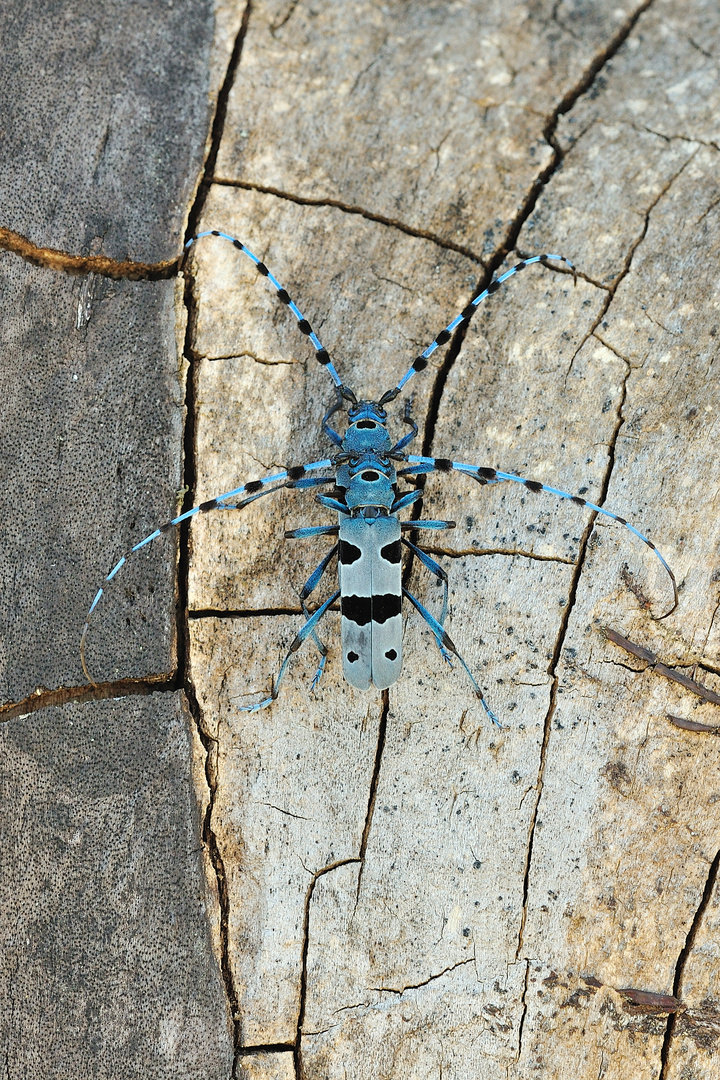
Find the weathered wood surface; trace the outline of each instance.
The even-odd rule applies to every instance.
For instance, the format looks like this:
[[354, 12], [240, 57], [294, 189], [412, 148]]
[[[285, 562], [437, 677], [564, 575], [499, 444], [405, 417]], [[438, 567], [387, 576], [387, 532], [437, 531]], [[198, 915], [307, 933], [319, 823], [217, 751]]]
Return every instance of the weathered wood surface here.
[[[91, 671], [102, 687], [88, 693], [78, 656], [78, 634], [93, 594], [119, 554], [173, 510], [182, 481], [182, 435], [185, 398], [182, 284], [172, 280], [112, 280], [63, 272], [64, 257], [103, 256], [121, 268], [131, 259], [156, 263], [174, 256], [203, 165], [214, 108], [239, 18], [217, 20], [210, 1], [176, 0], [172, 5], [56, 2], [35, 6], [8, 0], [0, 14], [3, 55], [0, 77], [2, 243], [13, 249], [0, 254], [2, 432], [0, 562], [0, 700], [12, 718], [3, 726], [0, 924], [0, 1059], [7, 1077], [228, 1077], [234, 1052], [220, 960], [217, 877], [205, 869], [199, 826], [209, 799], [197, 726], [169, 682], [177, 666], [175, 545], [150, 553], [121, 586], [92, 640]], [[50, 706], [79, 698], [150, 690], [156, 679], [165, 679], [164, 697]], [[33, 267], [15, 253], [35, 247]]]
[[[218, 740], [215, 827], [230, 884], [228, 950], [246, 1044], [294, 1042], [299, 1025], [306, 1076], [568, 1076], [672, 1076], [712, 1069], [712, 965], [701, 933], [675, 976], [717, 849], [718, 747], [670, 727], [664, 712], [708, 713], [675, 689], [638, 674], [599, 632], [608, 623], [678, 664], [717, 660], [714, 453], [717, 193], [714, 104], [718, 101], [709, 7], [652, 6], [552, 132], [556, 165], [516, 240], [518, 252], [561, 251], [576, 262], [581, 278], [531, 270], [479, 313], [447, 375], [438, 357], [412, 387], [429, 452], [509, 469], [600, 500], [645, 528], [677, 570], [683, 600], [668, 622], [652, 622], [671, 602], [669, 585], [657, 561], [624, 531], [598, 524], [589, 536], [587, 515], [501, 486], [482, 490], [455, 477], [427, 481], [428, 514], [458, 519], [445, 562], [452, 577], [451, 633], [476, 669], [507, 729], [494, 732], [470, 697], [461, 672], [448, 672], [414, 613], [406, 620], [406, 667], [384, 713], [380, 694], [360, 697], [342, 685], [336, 645], [318, 696], [306, 695], [313, 657], [299, 657], [278, 703], [258, 720], [237, 710], [268, 682], [298, 624], [283, 614], [247, 619], [247, 610], [297, 607], [294, 595], [320, 556], [281, 541], [283, 529], [329, 517], [297, 494], [201, 521], [195, 529], [190, 588], [193, 674], [207, 730]], [[514, 229], [537, 176], [554, 162], [545, 124], [613, 36], [617, 12], [553, 9], [349, 5], [311, 6], [255, 4], [230, 101], [213, 190], [201, 223], [238, 233], [269, 263], [316, 327], [350, 386], [372, 394], [385, 390], [468, 297], [487, 260]], [[227, 250], [207, 245], [197, 260], [198, 479], [203, 496], [232, 487], [238, 478], [323, 455], [316, 423], [332, 389], [265, 286]], [[662, 1052], [669, 1014], [628, 1004], [616, 991], [626, 987], [682, 996], [693, 985], [675, 1040]], [[421, 599], [439, 594], [425, 574], [413, 573]]]
[[1, 728], [0, 776], [5, 836], [1, 848], [0, 969], [4, 991], [0, 1025], [6, 1076], [189, 1077], [227, 1078], [232, 1060], [223, 983], [215, 961], [216, 905], [198, 841], [201, 790], [193, 775], [193, 763], [201, 753], [195, 725], [179, 694], [159, 694], [152, 697], [68, 705], [10, 721]]
[[[78, 634], [95, 591], [119, 555], [167, 515], [182, 484], [181, 460], [184, 375], [176, 346], [175, 323], [182, 311], [181, 294], [173, 282], [135, 282], [80, 278], [29, 265], [5, 251], [0, 256], [3, 362], [0, 376], [3, 398], [2, 459], [6, 478], [0, 490], [4, 518], [2, 579], [4, 602], [1, 613], [0, 684], [3, 704], [27, 698], [39, 689], [54, 689], [85, 682], [78, 653]], [[89, 650], [90, 671], [97, 681], [171, 672], [175, 664], [174, 575], [175, 549], [169, 544], [132, 568], [105, 620], [97, 620]]]
[[[331, 519], [310, 497], [291, 492], [194, 522], [188, 555], [188, 690], [203, 746], [195, 773], [208, 820], [206, 868], [220, 899], [215, 940], [236, 1031], [236, 1075], [252, 1078], [558, 1077], [688, 1080], [717, 1076], [720, 964], [717, 953], [720, 745], [714, 737], [672, 727], [666, 713], [717, 723], [716, 709], [653, 674], [601, 635], [607, 625], [718, 690], [717, 350], [718, 152], [720, 19], [709, 1], [652, 0], [642, 4], [330, 4], [255, 0], [222, 122], [215, 130], [213, 183], [190, 208], [198, 173], [177, 183], [200, 228], [220, 227], [245, 240], [289, 289], [357, 393], [382, 394], [488, 275], [523, 254], [558, 250], [574, 261], [579, 277], [534, 266], [482, 307], [468, 331], [411, 383], [419, 450], [514, 471], [602, 502], [651, 536], [677, 573], [681, 605], [664, 621], [672, 590], [655, 556], [625, 530], [512, 484], [481, 488], [458, 476], [428, 478], [424, 511], [459, 523], [432, 545], [451, 576], [450, 629], [505, 727], [491, 728], [460, 670], [448, 671], [416, 613], [406, 617], [404, 674], [388, 695], [356, 693], [342, 681], [335, 613], [323, 624], [331, 655], [323, 682], [311, 695], [312, 647], [297, 654], [279, 701], [258, 715], [237, 708], [264, 692], [299, 624], [297, 592], [326, 549], [321, 542], [283, 542], [284, 529]], [[229, 245], [207, 240], [188, 266], [190, 457], [185, 468], [198, 501], [281, 466], [314, 460], [329, 452], [318, 422], [333, 397], [330, 381], [267, 286]], [[119, 584], [93, 639], [103, 680], [166, 674], [173, 664], [139, 652], [163, 634], [111, 623], [130, 601]], [[414, 566], [410, 587], [433, 608], [440, 589]], [[130, 251], [137, 258], [165, 258], [179, 251], [179, 227], [172, 245]], [[154, 582], [170, 581], [171, 545], [155, 557]], [[136, 388], [135, 415], [146, 425], [149, 395]], [[112, 560], [131, 539], [121, 514]], [[139, 498], [141, 479], [122, 479], [123, 498]], [[147, 589], [145, 560], [127, 580]], [[78, 632], [70, 610], [54, 636]], [[180, 461], [177, 441], [164, 468], [168, 476]], [[402, 404], [391, 406], [392, 423], [401, 431]], [[141, 284], [161, 297], [168, 283]]]

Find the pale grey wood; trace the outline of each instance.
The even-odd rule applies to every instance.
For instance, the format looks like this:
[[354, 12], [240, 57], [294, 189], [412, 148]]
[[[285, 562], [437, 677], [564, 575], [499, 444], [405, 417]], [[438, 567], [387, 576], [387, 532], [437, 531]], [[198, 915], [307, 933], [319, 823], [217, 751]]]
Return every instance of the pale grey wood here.
[[[666, 1053], [665, 1080], [691, 1067], [712, 1075], [716, 994], [711, 944], [714, 906], [700, 907], [716, 849], [716, 742], [672, 727], [665, 713], [709, 716], [712, 710], [639, 666], [600, 635], [607, 623], [686, 670], [699, 659], [709, 684], [717, 667], [716, 316], [716, 12], [701, 2], [680, 6], [668, 0], [641, 14], [626, 43], [557, 124], [562, 157], [518, 238], [518, 252], [560, 251], [577, 263], [579, 280], [534, 267], [478, 312], [439, 398], [430, 452], [514, 471], [605, 503], [650, 536], [677, 572], [682, 603], [668, 622], [652, 622], [672, 602], [670, 583], [653, 553], [621, 527], [598, 522], [587, 540], [588, 513], [508, 484], [483, 489], [458, 476], [428, 479], [424, 510], [457, 519], [459, 529], [434, 541], [451, 576], [450, 629], [506, 728], [492, 729], [459, 670], [449, 672], [415, 613], [406, 619], [404, 675], [390, 692], [379, 772], [368, 782], [378, 748], [365, 736], [326, 759], [327, 732], [381, 710], [380, 694], [354, 695], [341, 681], [334, 617], [328, 619], [329, 667], [316, 697], [305, 693], [316, 661], [307, 642], [271, 711], [250, 720], [237, 708], [266, 690], [300, 619], [280, 612], [248, 620], [244, 612], [298, 607], [294, 595], [326, 548], [324, 542], [279, 546], [284, 529], [331, 518], [297, 494], [194, 528], [191, 592], [197, 616], [215, 608], [233, 618], [193, 618], [192, 667], [208, 732], [218, 739], [223, 809], [213, 813], [231, 880], [229, 951], [247, 1045], [293, 1039], [299, 1023], [304, 1077], [434, 1077], [658, 1077], [668, 1012], [630, 1003], [621, 989], [689, 996]], [[476, 6], [380, 8], [302, 3], [256, 7], [230, 105], [206, 226], [238, 230], [288, 287], [355, 388], [361, 372], [382, 391], [472, 294], [473, 267], [447, 266], [448, 248], [402, 231], [430, 232], [481, 257], [494, 248], [550, 151], [533, 147], [550, 114], [631, 14], [597, 5], [529, 14], [522, 8], [486, 11], [487, 37], [467, 31]], [[276, 467], [324, 456], [316, 425], [333, 389], [268, 288], [232, 251], [208, 246], [197, 258], [198, 423], [202, 498]], [[516, 72], [460, 131], [462, 110], [482, 105], [500, 53]], [[411, 384], [422, 423], [441, 358]], [[302, 809], [327, 774], [329, 821]], [[436, 610], [437, 585], [415, 569], [410, 586]], [[676, 969], [691, 926], [696, 937], [677, 987]], [[353, 782], [340, 813], [337, 793], [343, 767]], [[418, 80], [414, 110], [402, 96]], [[404, 307], [394, 301], [400, 283], [409, 289]], [[401, 409], [393, 405], [390, 422], [399, 433]], [[518, 153], [505, 169], [508, 138]], [[509, 109], [522, 106], [508, 136]], [[432, 181], [422, 164], [436, 154]], [[411, 301], [425, 288], [421, 313]]]
[[282, 1053], [263, 1053], [243, 1055], [239, 1058], [238, 1080], [295, 1080], [295, 1070], [293, 1058], [290, 1052]]
[[212, 818], [214, 832], [227, 870], [229, 901], [228, 951], [238, 998], [243, 1046], [294, 1042], [301, 997], [299, 958], [302, 948], [306, 899], [317, 873], [356, 856], [361, 845], [381, 713], [376, 697], [353, 691], [335, 669], [328, 673], [318, 707], [309, 714], [306, 705], [307, 680], [313, 676], [314, 664], [299, 665], [305, 678], [295, 679], [283, 701], [269, 712], [243, 713], [238, 706], [253, 700], [247, 689], [266, 689], [268, 664], [277, 661], [271, 635], [276, 618], [192, 620], [193, 674], [206, 729], [216, 743], [217, 786]]
[[492, 254], [522, 206], [538, 173], [549, 164], [553, 151], [542, 136], [547, 117], [624, 22], [628, 12], [608, 4], [543, 3], [531, 5], [469, 0], [451, 5], [418, 3], [386, 5], [369, 0], [320, 5], [281, 0], [265, 0], [254, 7], [239, 73], [230, 98], [228, 120], [217, 166], [217, 177], [272, 188], [311, 200], [333, 199], [468, 248], [483, 256]]

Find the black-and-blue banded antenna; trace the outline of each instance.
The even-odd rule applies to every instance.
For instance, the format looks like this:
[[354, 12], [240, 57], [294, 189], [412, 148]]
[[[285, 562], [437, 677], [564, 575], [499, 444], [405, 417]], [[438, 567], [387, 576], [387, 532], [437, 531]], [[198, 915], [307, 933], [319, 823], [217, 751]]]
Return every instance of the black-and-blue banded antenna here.
[[567, 258], [561, 255], [547, 253], [523, 259], [499, 277], [490, 282], [488, 287], [470, 302], [437, 336], [425, 350], [415, 359], [410, 367], [394, 388], [383, 395], [378, 404], [383, 405], [395, 399], [415, 373], [423, 370], [427, 367], [429, 357], [441, 346], [449, 341], [454, 331], [471, 319], [480, 303], [500, 288], [502, 284], [528, 266], [532, 264], [549, 260], [562, 261], [574, 274], [574, 266]]
[[186, 254], [194, 243], [206, 236], [218, 237], [227, 241], [249, 258], [260, 275], [266, 278], [274, 288], [281, 303], [289, 308], [297, 321], [300, 332], [309, 339], [315, 350], [316, 358], [320, 364], [326, 368], [335, 386], [341, 395], [352, 403], [357, 402], [354, 393], [343, 384], [327, 351], [309, 323], [288, 293], [263, 262], [244, 244], [238, 239], [218, 230], [207, 230], [199, 233], [186, 242], [184, 250]]

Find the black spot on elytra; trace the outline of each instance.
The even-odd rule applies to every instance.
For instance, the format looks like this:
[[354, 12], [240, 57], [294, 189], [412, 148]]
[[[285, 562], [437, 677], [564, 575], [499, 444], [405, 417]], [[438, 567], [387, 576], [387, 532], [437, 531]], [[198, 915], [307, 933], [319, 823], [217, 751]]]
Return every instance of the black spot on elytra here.
[[372, 617], [373, 621], [379, 624], [383, 624], [393, 617], [401, 614], [401, 596], [397, 594], [384, 594], [372, 597]]
[[345, 540], [340, 540], [339, 549], [339, 560], [341, 565], [351, 565], [360, 559], [362, 555], [361, 549]]
[[380, 554], [382, 559], [391, 564], [398, 564], [401, 560], [401, 541], [397, 540], [387, 544], [381, 548]]
[[351, 595], [341, 597], [341, 615], [345, 618], [359, 626], [367, 625], [370, 621], [371, 617], [371, 598]]

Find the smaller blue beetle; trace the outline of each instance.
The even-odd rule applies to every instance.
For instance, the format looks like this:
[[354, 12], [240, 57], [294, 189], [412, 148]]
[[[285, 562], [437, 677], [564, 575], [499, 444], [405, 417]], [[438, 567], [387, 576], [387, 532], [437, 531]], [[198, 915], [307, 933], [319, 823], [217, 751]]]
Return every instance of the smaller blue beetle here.
[[[317, 360], [328, 370], [338, 397], [321, 422], [324, 433], [339, 450], [332, 457], [290, 468], [239, 486], [169, 520], [126, 552], [111, 570], [91, 604], [81, 636], [81, 662], [87, 679], [93, 682], [86, 665], [85, 648], [90, 619], [102, 596], [129, 556], [184, 521], [217, 508], [242, 508], [256, 499], [285, 488], [304, 489], [334, 484], [332, 492], [315, 496], [321, 504], [338, 513], [338, 524], [301, 528], [286, 532], [286, 538], [337, 536], [337, 542], [307, 580], [299, 596], [306, 621], [294, 639], [266, 698], [255, 704], [241, 707], [250, 712], [265, 708], [275, 700], [292, 656], [309, 637], [320, 651], [320, 662], [311, 686], [315, 687], [325, 668], [327, 649], [317, 634], [318, 625], [330, 606], [340, 599], [343, 670], [347, 682], [360, 689], [387, 688], [398, 679], [402, 666], [402, 597], [410, 601], [428, 625], [443, 656], [450, 664], [454, 656], [465, 670], [490, 720], [501, 727], [469, 668], [444, 628], [448, 605], [448, 578], [441, 565], [402, 533], [454, 528], [454, 521], [400, 519], [398, 515], [422, 498], [422, 489], [398, 491], [398, 478], [437, 472], [462, 472], [482, 485], [511, 481], [534, 493], [546, 492], [618, 522], [654, 551], [672, 582], [673, 603], [662, 619], [677, 608], [678, 594], [674, 573], [653, 543], [621, 516], [576, 495], [493, 468], [405, 453], [418, 431], [406, 403], [404, 420], [411, 430], [394, 444], [388, 431], [385, 406], [397, 397], [414, 374], [427, 367], [429, 357], [472, 317], [481, 302], [515, 274], [532, 264], [554, 259], [574, 268], [562, 255], [544, 254], [521, 260], [476, 296], [413, 362], [399, 382], [376, 402], [360, 401], [341, 380], [326, 350], [292, 299], [266, 266], [242, 242], [218, 230], [208, 230], [186, 242], [185, 251], [204, 236], [221, 237], [247, 256], [276, 290], [279, 301], [288, 307], [315, 349]], [[443, 606], [437, 619], [402, 585], [402, 549], [404, 544], [443, 585]], [[338, 589], [311, 614], [306, 604], [334, 557], [338, 559]], [[348, 426], [342, 436], [329, 425], [333, 416], [348, 404]]]

